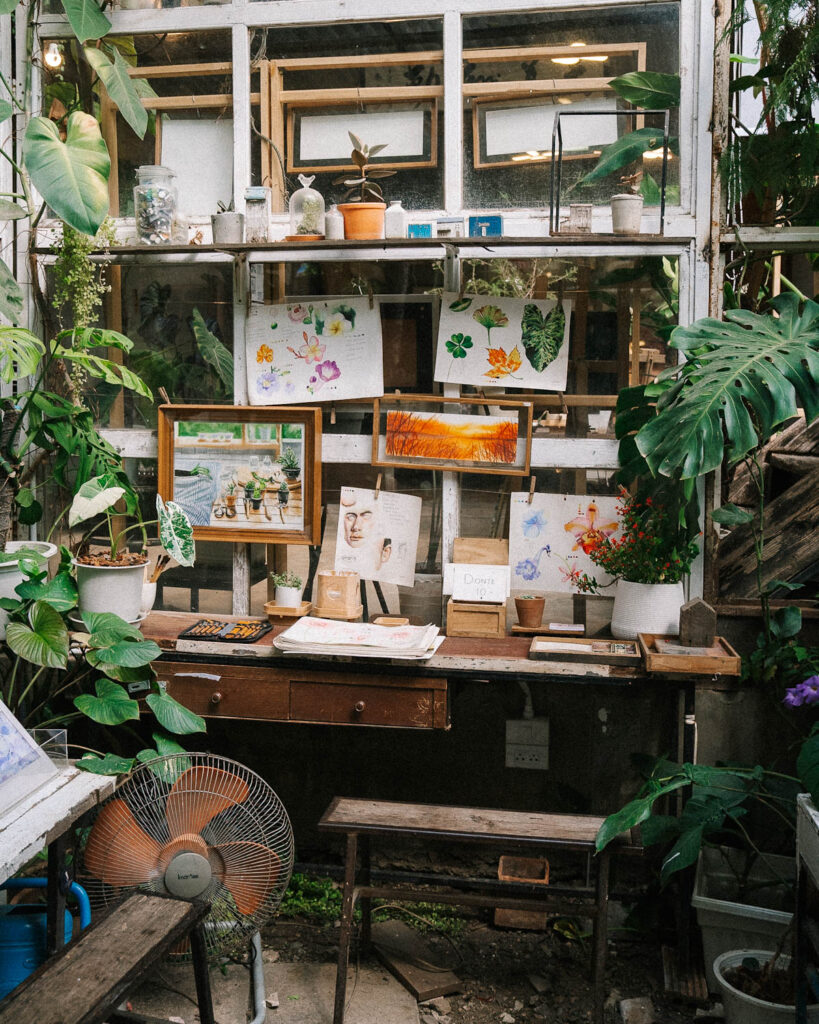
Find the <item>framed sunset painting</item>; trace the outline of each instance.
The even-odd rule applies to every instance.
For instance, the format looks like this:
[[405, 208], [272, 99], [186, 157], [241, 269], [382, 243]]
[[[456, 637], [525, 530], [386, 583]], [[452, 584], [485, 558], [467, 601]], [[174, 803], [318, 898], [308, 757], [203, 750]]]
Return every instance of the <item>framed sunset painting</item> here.
[[396, 395], [374, 400], [373, 435], [373, 465], [403, 466], [461, 472], [476, 472], [524, 476], [529, 471], [532, 429], [532, 406], [530, 402], [477, 398]]

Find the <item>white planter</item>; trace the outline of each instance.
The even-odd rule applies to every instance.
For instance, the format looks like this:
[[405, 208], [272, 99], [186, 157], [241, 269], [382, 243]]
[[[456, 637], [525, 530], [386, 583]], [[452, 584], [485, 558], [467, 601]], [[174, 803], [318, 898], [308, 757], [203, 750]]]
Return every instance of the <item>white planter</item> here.
[[679, 634], [679, 619], [680, 609], [684, 601], [683, 583], [644, 584], [619, 580], [616, 585], [610, 632], [618, 639], [636, 639], [639, 633], [665, 634], [675, 636]]
[[236, 212], [223, 212], [211, 216], [213, 244], [241, 244], [244, 240], [244, 214]]
[[[772, 951], [746, 950], [732, 950], [721, 955], [714, 961], [713, 968], [721, 991], [726, 1024], [793, 1024], [795, 1017], [795, 1006], [768, 1002], [743, 993], [728, 983], [724, 977], [724, 972], [741, 964], [744, 958], [753, 957], [762, 963], [766, 962], [774, 955]], [[819, 1005], [814, 1004], [808, 1007], [807, 1018], [809, 1022], [819, 1022]], [[780, 959], [784, 969], [789, 964], [790, 958], [783, 955]]]
[[299, 608], [301, 604], [302, 589], [298, 587], [289, 587], [275, 586], [275, 592], [274, 601], [277, 606], [287, 608]]
[[74, 560], [79, 596], [79, 612], [113, 612], [129, 622], [135, 622], [140, 616], [142, 601], [145, 564], [129, 566], [103, 566], [85, 565]]
[[[0, 597], [12, 599], [20, 599], [15, 592], [15, 588], [24, 581], [24, 576], [16, 562], [0, 563]], [[8, 612], [0, 608], [0, 640], [5, 640], [6, 626], [8, 619]]]
[[33, 549], [41, 557], [46, 560], [57, 554], [58, 550], [57, 546], [47, 541], [8, 541], [5, 546], [5, 550], [12, 553], [25, 549]]
[[140, 607], [140, 615], [147, 615], [152, 609], [156, 599], [157, 581], [144, 581], [142, 587], [142, 591]]
[[634, 235], [640, 233], [643, 199], [641, 195], [626, 194], [614, 195], [611, 200], [612, 222], [612, 229], [614, 234], [623, 235]]

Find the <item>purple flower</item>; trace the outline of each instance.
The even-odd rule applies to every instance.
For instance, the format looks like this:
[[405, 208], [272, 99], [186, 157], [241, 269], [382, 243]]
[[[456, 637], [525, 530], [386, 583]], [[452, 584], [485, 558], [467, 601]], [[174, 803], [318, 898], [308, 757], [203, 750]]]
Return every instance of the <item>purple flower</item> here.
[[787, 706], [794, 707], [819, 703], [819, 675], [814, 675], [793, 687], [787, 689], [783, 701]]
[[269, 394], [278, 390], [280, 383], [280, 377], [278, 372], [274, 371], [266, 371], [258, 376], [256, 385], [258, 393], [265, 394]]
[[321, 363], [317, 366], [316, 371], [318, 378], [324, 383], [337, 379], [340, 375], [340, 371], [335, 361], [328, 360]]

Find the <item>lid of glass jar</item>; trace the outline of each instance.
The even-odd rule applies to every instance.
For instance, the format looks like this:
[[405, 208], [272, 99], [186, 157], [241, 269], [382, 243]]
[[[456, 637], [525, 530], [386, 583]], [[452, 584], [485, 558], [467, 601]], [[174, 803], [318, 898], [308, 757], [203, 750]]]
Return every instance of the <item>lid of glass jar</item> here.
[[317, 193], [317, 190], [311, 188], [312, 183], [315, 179], [315, 175], [311, 176], [306, 176], [302, 174], [298, 174], [298, 179], [302, 186], [302, 188], [294, 192], [293, 196], [299, 195], [301, 193]]
[[264, 202], [269, 194], [269, 189], [265, 186], [253, 186], [245, 188], [245, 200], [251, 202], [259, 201]]

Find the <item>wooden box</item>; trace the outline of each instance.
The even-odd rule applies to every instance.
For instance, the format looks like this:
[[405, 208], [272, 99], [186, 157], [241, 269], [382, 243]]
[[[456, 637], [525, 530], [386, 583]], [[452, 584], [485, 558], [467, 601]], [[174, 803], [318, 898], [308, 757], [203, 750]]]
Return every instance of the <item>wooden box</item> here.
[[363, 610], [361, 602], [359, 573], [352, 571], [342, 571], [324, 570], [317, 573], [317, 597], [314, 607], [314, 612], [317, 617], [347, 620], [352, 620], [361, 615]]
[[529, 658], [537, 659], [637, 667], [642, 664], [642, 656], [637, 641], [626, 640], [622, 641], [605, 639], [538, 636], [533, 639], [529, 652]]
[[[547, 885], [549, 881], [549, 861], [545, 858], [502, 855], [499, 860], [498, 871], [499, 880], [526, 884]], [[526, 911], [502, 908], [496, 908], [494, 912], [494, 924], [499, 927], [504, 927], [529, 930], [545, 930], [548, 920], [547, 911]]]
[[506, 634], [506, 603], [474, 603], [455, 601], [450, 598], [447, 604], [447, 620], [446, 635], [451, 636], [484, 638], [504, 638]]
[[[741, 670], [741, 657], [725, 639], [719, 636], [714, 636], [714, 646], [708, 649], [700, 648], [693, 648], [689, 651], [680, 650], [679, 638], [675, 637], [641, 633], [638, 638], [647, 672], [662, 672], [701, 675], [739, 675]], [[666, 641], [678, 650], [672, 651], [657, 651], [656, 640]]]

